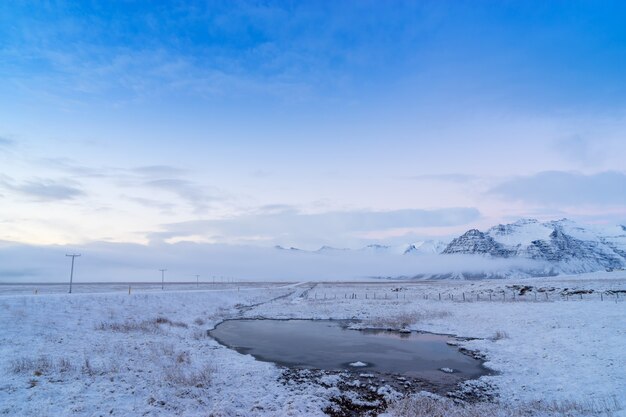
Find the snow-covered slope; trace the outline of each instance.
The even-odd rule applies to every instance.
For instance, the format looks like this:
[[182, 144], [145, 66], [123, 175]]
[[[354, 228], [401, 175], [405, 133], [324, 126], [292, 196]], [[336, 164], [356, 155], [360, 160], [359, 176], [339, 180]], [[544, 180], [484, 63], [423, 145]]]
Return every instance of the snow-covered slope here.
[[424, 254], [440, 254], [447, 246], [446, 242], [435, 240], [426, 240], [415, 242], [410, 244], [391, 246], [376, 244], [369, 245], [359, 250], [366, 252], [369, 252], [377, 254], [415, 255]]
[[625, 226], [611, 227], [584, 227], [568, 219], [564, 219], [542, 223], [533, 219], [523, 219], [510, 224], [495, 226], [483, 232], [473, 229], [453, 240], [444, 250], [443, 254], [476, 254], [499, 258], [524, 258], [547, 262], [554, 268], [554, 272], [567, 273], [579, 273], [622, 268], [626, 267], [626, 230]]
[[424, 240], [426, 241], [421, 241], [408, 245], [402, 254], [439, 254], [443, 252], [447, 246], [447, 243], [437, 240]]

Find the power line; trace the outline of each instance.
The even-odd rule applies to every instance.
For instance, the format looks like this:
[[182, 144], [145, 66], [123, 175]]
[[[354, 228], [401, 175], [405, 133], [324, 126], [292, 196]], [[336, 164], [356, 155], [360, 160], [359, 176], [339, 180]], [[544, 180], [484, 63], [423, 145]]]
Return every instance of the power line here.
[[166, 269], [159, 269], [160, 272], [161, 270], [162, 278], [162, 291], [164, 288], [164, 272], [168, 270]]
[[73, 276], [74, 266], [74, 262], [76, 257], [80, 257], [82, 255], [80, 254], [66, 254], [66, 257], [71, 257], [72, 259], [71, 264], [70, 281], [69, 292], [71, 295], [72, 291]]

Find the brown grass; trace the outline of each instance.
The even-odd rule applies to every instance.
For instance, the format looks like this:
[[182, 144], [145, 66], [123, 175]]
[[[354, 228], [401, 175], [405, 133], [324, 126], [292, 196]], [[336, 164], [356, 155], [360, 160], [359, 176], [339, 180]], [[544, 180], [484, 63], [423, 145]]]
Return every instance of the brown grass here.
[[585, 402], [570, 401], [552, 402], [548, 403], [540, 401], [529, 402], [512, 406], [494, 403], [461, 404], [448, 399], [425, 394], [418, 394], [403, 399], [391, 404], [388, 411], [391, 416], [398, 417], [534, 417], [593, 417], [612, 417], [621, 407], [616, 398], [601, 400], [589, 400]]
[[190, 387], [205, 388], [210, 385], [214, 371], [213, 367], [207, 365], [195, 370], [185, 370], [178, 366], [175, 366], [167, 368], [164, 375], [165, 380], [173, 385]]
[[362, 323], [367, 327], [394, 330], [404, 329], [421, 322], [425, 320], [449, 317], [451, 313], [447, 311], [429, 311], [417, 312], [404, 312], [391, 316], [370, 318]]

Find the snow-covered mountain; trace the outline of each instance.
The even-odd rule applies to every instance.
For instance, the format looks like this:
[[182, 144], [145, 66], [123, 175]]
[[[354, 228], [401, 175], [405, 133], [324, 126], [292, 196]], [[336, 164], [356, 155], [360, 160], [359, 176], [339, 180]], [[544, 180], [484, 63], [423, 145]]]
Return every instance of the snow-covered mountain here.
[[447, 243], [439, 240], [426, 240], [415, 242], [410, 244], [391, 246], [376, 244], [369, 245], [359, 250], [362, 251], [383, 254], [411, 255], [430, 254], [440, 254], [447, 247]]
[[408, 245], [402, 254], [439, 254], [443, 252], [447, 247], [447, 243], [443, 241], [437, 240], [424, 240], [426, 241], [421, 241]]
[[[626, 268], [626, 226], [584, 226], [567, 219], [543, 222], [533, 219], [522, 219], [509, 224], [500, 224], [483, 231], [471, 229], [448, 243], [436, 240], [427, 240], [401, 245], [372, 244], [358, 249], [350, 249], [325, 246], [313, 251], [278, 246], [274, 248], [285, 253], [313, 254], [368, 262], [392, 262], [415, 265], [415, 273], [402, 276], [406, 278], [453, 278], [464, 279], [541, 276], [582, 273]], [[448, 258], [448, 255], [463, 255], [467, 257]]]
[[622, 268], [626, 268], [626, 226], [610, 227], [593, 226], [584, 227], [568, 219], [563, 219], [556, 221], [540, 222], [533, 219], [523, 219], [510, 224], [495, 226], [483, 232], [473, 229], [452, 240], [442, 253], [447, 254], [474, 254], [497, 258], [523, 258], [546, 262], [553, 268], [555, 273], [579, 273]]

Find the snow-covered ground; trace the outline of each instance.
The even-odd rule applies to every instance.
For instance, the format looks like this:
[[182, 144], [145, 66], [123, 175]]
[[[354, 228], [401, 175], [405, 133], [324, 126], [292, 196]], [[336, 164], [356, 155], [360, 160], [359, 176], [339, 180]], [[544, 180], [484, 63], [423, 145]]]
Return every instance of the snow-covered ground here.
[[433, 281], [405, 283], [311, 283], [250, 286], [178, 291], [159, 290], [86, 294], [6, 294], [0, 296], [0, 415], [21, 416], [97, 416], [101, 415], [198, 416], [317, 416], [341, 393], [336, 377], [329, 374], [300, 383], [286, 378], [282, 368], [224, 348], [205, 333], [225, 318], [241, 317], [362, 319], [361, 326], [403, 328], [453, 334], [474, 339], [460, 342], [462, 347], [482, 353], [494, 374], [482, 377], [480, 383], [496, 394], [494, 400], [510, 407], [543, 410], [544, 415], [593, 415], [592, 410], [611, 409], [598, 415], [626, 416], [626, 301], [626, 293], [615, 293], [626, 288], [626, 272], [617, 272], [545, 279], [486, 281]]

